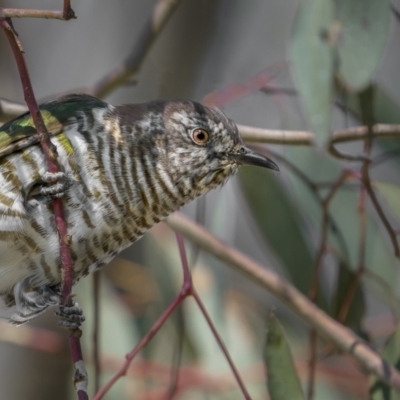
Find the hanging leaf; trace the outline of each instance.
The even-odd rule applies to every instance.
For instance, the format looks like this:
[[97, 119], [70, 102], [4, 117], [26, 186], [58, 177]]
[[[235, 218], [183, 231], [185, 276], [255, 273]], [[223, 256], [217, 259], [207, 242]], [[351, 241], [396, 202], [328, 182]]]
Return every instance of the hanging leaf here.
[[380, 61], [388, 35], [390, 19], [390, 0], [338, 0], [336, 3], [337, 19], [339, 22], [340, 35], [337, 44], [339, 77], [343, 83], [348, 89], [358, 91], [364, 89], [370, 83], [372, 76]]
[[267, 370], [268, 382], [268, 388], [271, 400], [305, 400], [300, 381], [295, 368], [289, 345], [284, 333], [282, 326], [271, 311], [268, 320], [268, 327], [267, 340], [265, 352], [265, 361]]
[[331, 115], [334, 57], [328, 38], [331, 24], [334, 14], [333, 0], [302, 0], [299, 5], [298, 11], [295, 22], [291, 48], [291, 57], [296, 85], [300, 93], [305, 111], [312, 129], [317, 135], [317, 141], [322, 144], [327, 137], [330, 127]]

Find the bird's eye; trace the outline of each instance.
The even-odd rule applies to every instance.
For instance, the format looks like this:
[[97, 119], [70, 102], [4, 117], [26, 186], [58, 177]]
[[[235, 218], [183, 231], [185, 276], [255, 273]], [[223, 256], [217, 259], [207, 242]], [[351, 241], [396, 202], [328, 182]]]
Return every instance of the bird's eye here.
[[209, 135], [207, 131], [203, 129], [199, 128], [197, 128], [193, 130], [191, 134], [193, 141], [197, 144], [202, 144], [206, 143], [209, 139]]

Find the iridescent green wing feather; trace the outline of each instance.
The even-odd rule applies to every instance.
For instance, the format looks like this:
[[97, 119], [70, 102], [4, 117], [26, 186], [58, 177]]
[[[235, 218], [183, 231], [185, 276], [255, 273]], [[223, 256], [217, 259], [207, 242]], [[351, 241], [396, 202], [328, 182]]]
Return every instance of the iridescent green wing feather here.
[[[70, 118], [76, 116], [77, 111], [90, 112], [95, 108], [106, 108], [108, 104], [94, 97], [87, 95], [81, 95], [73, 94], [61, 98], [41, 105], [40, 109], [46, 126], [51, 136], [60, 134]], [[39, 142], [39, 138], [33, 123], [32, 116], [28, 112], [6, 123], [0, 127], [0, 158]]]

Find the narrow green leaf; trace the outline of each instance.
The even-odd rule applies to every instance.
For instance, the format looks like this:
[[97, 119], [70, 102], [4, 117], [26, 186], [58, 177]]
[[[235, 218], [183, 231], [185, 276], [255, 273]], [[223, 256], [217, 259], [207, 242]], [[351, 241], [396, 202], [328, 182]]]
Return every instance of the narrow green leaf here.
[[365, 88], [370, 83], [372, 76], [378, 65], [381, 58], [389, 31], [390, 15], [390, 0], [337, 0], [336, 3], [337, 18], [340, 24], [340, 35], [338, 43], [338, 59], [339, 77], [348, 89], [358, 91]]
[[[400, 328], [398, 327], [391, 337], [390, 337], [385, 346], [381, 354], [384, 360], [393, 365], [399, 370], [400, 364]], [[370, 393], [369, 400], [400, 400], [400, 395], [398, 392], [379, 380], [375, 377], [371, 378]]]
[[321, 143], [326, 140], [330, 128], [333, 82], [333, 71], [334, 59], [332, 49], [327, 38], [334, 15], [334, 9], [332, 0], [302, 0], [299, 5], [298, 11], [295, 22], [291, 48], [291, 57], [296, 85], [300, 93], [304, 108], [312, 130], [317, 134], [317, 140]]
[[389, 206], [398, 218], [400, 219], [400, 186], [393, 184], [385, 182], [381, 182], [375, 181], [373, 184], [378, 190]]
[[300, 381], [295, 368], [289, 345], [284, 333], [282, 326], [271, 311], [268, 320], [268, 327], [267, 340], [265, 352], [265, 360], [267, 369], [268, 381], [268, 388], [271, 400], [305, 400]]
[[[295, 207], [290, 200], [290, 196], [275, 177], [270, 173], [261, 169], [253, 168], [242, 168], [239, 172], [240, 184], [251, 211], [260, 231], [288, 272], [294, 285], [306, 295], [308, 292], [313, 274], [315, 262], [302, 229], [302, 221]], [[318, 305], [326, 310], [326, 304], [320, 294], [318, 300]]]

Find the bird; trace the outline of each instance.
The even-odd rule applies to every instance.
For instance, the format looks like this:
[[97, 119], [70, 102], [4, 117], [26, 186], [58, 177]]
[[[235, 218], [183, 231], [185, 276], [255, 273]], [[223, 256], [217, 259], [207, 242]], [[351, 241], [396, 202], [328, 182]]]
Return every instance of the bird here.
[[[11, 324], [20, 325], [60, 302], [62, 279], [62, 267], [59, 251], [59, 239], [52, 208], [53, 198], [62, 197], [68, 232], [72, 239], [70, 248], [73, 264], [73, 284], [108, 263], [121, 251], [136, 241], [155, 224], [194, 199], [225, 183], [243, 165], [255, 165], [278, 171], [278, 166], [269, 158], [246, 147], [235, 124], [220, 110], [187, 100], [156, 100], [145, 103], [114, 106], [90, 95], [72, 94], [41, 105], [40, 110], [52, 141], [57, 150], [60, 173], [49, 173], [31, 115], [27, 112], [0, 127], [0, 298], [11, 313], [7, 318]], [[58, 314], [65, 319], [64, 326], [78, 328], [85, 318], [75, 301], [72, 309]]]

